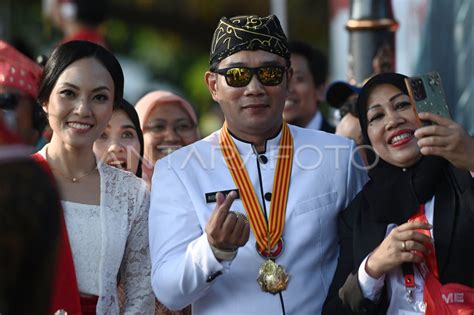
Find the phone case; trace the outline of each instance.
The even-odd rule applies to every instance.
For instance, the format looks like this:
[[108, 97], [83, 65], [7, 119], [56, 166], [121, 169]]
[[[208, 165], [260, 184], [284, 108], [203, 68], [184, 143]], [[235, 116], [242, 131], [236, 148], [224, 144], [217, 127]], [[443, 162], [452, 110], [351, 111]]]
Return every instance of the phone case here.
[[451, 118], [448, 105], [446, 101], [441, 79], [439, 73], [435, 72], [431, 72], [419, 76], [406, 78], [405, 81], [409, 94], [410, 99], [415, 106], [416, 112], [430, 112], [444, 117]]

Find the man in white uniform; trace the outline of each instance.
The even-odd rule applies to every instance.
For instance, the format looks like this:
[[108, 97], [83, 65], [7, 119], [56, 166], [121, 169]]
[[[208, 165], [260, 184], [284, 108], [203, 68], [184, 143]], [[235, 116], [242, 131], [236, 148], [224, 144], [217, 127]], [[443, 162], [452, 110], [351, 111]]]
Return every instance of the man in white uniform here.
[[363, 162], [352, 158], [355, 144], [347, 139], [317, 131], [287, 125], [282, 118], [288, 83], [292, 73], [286, 37], [276, 17], [241, 16], [228, 19], [222, 17], [214, 34], [210, 57], [210, 69], [204, 76], [213, 99], [220, 104], [226, 120], [223, 128], [204, 139], [181, 149], [158, 161], [155, 167], [149, 223], [153, 289], [158, 299], [171, 309], [179, 309], [191, 303], [194, 314], [319, 314], [334, 273], [338, 251], [336, 217], [361, 188], [366, 179], [365, 172], [359, 168]]

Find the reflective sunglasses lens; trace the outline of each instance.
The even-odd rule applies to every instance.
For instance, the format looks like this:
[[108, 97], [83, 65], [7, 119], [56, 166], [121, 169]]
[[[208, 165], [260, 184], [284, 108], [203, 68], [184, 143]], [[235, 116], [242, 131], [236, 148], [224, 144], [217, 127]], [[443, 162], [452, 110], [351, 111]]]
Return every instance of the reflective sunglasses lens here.
[[231, 68], [229, 69], [228, 69], [225, 75], [227, 83], [227, 84], [233, 87], [242, 87], [247, 85], [250, 81], [252, 77], [252, 74], [250, 70], [246, 68]]
[[268, 66], [270, 67], [263, 67], [259, 68], [258, 73], [258, 77], [261, 83], [268, 86], [273, 86], [277, 85], [281, 83], [283, 79], [284, 70], [280, 67]]

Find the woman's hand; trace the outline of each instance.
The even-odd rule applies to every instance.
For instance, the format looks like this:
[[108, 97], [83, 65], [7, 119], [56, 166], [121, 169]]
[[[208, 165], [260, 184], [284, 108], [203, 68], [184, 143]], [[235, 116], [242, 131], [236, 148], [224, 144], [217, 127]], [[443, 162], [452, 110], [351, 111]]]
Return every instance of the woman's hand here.
[[418, 138], [418, 144], [423, 155], [434, 155], [442, 157], [449, 161], [456, 167], [469, 170], [474, 172], [474, 138], [469, 135], [461, 126], [452, 120], [429, 112], [419, 113], [420, 119], [432, 121], [437, 124], [419, 128], [415, 133], [415, 137]]
[[[417, 231], [417, 229], [431, 229], [432, 225], [419, 222], [408, 222], [393, 229], [389, 234], [367, 259], [365, 270], [372, 278], [379, 278], [386, 273], [405, 262], [419, 263], [424, 261], [424, 255], [429, 255], [429, 249], [424, 244], [433, 240], [430, 237]], [[420, 252], [424, 254], [420, 256]]]

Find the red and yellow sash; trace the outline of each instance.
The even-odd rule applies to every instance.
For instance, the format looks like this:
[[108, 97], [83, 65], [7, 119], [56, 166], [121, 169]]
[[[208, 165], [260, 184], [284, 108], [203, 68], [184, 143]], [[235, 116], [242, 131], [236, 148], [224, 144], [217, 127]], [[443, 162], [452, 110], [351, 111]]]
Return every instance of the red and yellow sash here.
[[270, 210], [270, 219], [268, 225], [264, 215], [256, 194], [236, 146], [227, 129], [227, 125], [225, 122], [220, 134], [220, 144], [227, 166], [238, 189], [252, 229], [257, 241], [258, 250], [262, 252], [270, 252], [280, 240], [284, 229], [285, 217], [291, 173], [293, 156], [293, 139], [287, 123], [283, 122], [282, 131], [282, 135], [280, 140], [277, 164], [273, 182], [272, 196]]

